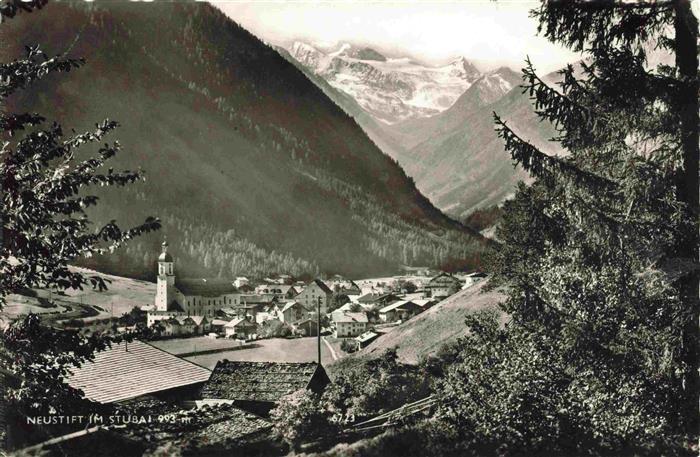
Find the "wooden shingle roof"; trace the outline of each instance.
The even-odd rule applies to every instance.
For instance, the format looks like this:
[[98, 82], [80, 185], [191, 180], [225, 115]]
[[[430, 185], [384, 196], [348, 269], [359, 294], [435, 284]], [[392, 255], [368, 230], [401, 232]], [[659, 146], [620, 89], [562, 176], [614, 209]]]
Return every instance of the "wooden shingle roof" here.
[[82, 390], [87, 398], [96, 402], [109, 403], [135, 398], [144, 395], [190, 385], [201, 383], [209, 379], [211, 372], [207, 369], [199, 366], [140, 341], [116, 344], [110, 348], [95, 354], [95, 361], [84, 363], [80, 368], [76, 368], [66, 381], [70, 386]]
[[211, 377], [202, 390], [202, 399], [221, 399], [251, 401], [276, 402], [284, 396], [301, 389], [307, 389], [318, 369], [324, 372], [319, 375], [327, 379], [325, 372], [317, 363], [285, 363], [232, 361], [224, 360], [218, 362], [214, 369]]

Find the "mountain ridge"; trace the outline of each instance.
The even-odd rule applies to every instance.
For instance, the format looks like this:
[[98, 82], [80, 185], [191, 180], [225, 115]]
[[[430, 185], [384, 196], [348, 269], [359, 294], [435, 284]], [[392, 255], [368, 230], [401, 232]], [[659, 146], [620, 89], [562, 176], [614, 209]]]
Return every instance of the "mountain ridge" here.
[[[456, 267], [475, 263], [486, 246], [484, 240], [435, 209], [392, 158], [385, 156], [364, 134], [361, 129], [294, 66], [210, 5], [199, 3], [169, 3], [132, 4], [101, 2], [90, 4], [51, 3], [41, 12], [5, 24], [0, 32], [10, 46], [2, 50], [4, 60], [21, 53], [20, 44], [41, 43], [51, 55], [71, 48], [71, 56], [85, 57], [88, 63], [78, 71], [52, 78], [10, 100], [9, 109], [38, 111], [68, 127], [84, 128], [107, 116], [123, 121], [115, 136], [132, 154], [115, 158], [115, 167], [133, 167], [136, 157], [147, 172], [147, 181], [117, 195], [100, 194], [103, 201], [93, 215], [99, 220], [115, 218], [126, 224], [148, 213], [162, 217], [165, 232], [187, 275], [231, 276], [237, 274], [291, 273], [296, 274], [340, 273], [352, 276], [394, 270], [401, 264], [420, 262]], [[110, 273], [150, 278], [161, 234], [140, 238], [111, 259], [91, 259], [86, 265]], [[61, 25], [51, 21], [51, 14], [63, 17]]]
[[[528, 97], [520, 87], [521, 75], [508, 67], [502, 67], [479, 74], [449, 106], [438, 112], [423, 113], [388, 123], [356, 98], [356, 94], [326, 80], [329, 75], [316, 71], [318, 61], [310, 67], [290, 54], [300, 67], [305, 67], [307, 76], [319, 86], [329, 85], [323, 89], [335, 102], [356, 119], [368, 135], [383, 151], [395, 159], [414, 180], [421, 191], [438, 207], [453, 217], [462, 219], [476, 209], [498, 204], [514, 192], [516, 182], [530, 178], [522, 169], [513, 167], [509, 156], [494, 130], [492, 115], [494, 111], [527, 134], [532, 142], [546, 150], [559, 151], [547, 141], [556, 134], [551, 126], [540, 122], [534, 113]], [[469, 62], [465, 57], [452, 60], [450, 66]], [[328, 86], [336, 90], [334, 96]]]
[[323, 51], [306, 42], [296, 41], [286, 48], [292, 57], [318, 75], [324, 78], [331, 86], [353, 96], [360, 105], [378, 120], [387, 124], [393, 124], [407, 119], [420, 118], [435, 114], [449, 107], [460, 94], [473, 83], [480, 73], [474, 65], [462, 57], [440, 66], [431, 66], [419, 63], [407, 57], [397, 58], [387, 58], [369, 47], [355, 47], [347, 43], [342, 44], [339, 48], [333, 51]]

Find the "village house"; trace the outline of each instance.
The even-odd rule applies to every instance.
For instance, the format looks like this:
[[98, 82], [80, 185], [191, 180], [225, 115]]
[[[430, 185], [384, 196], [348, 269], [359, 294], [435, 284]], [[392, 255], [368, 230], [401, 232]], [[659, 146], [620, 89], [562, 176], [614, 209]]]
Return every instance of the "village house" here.
[[487, 277], [486, 273], [480, 272], [472, 272], [474, 273], [467, 274], [465, 278], [465, 281], [464, 288], [467, 288], [484, 279]]
[[229, 338], [248, 339], [253, 335], [257, 333], [257, 329], [258, 327], [256, 323], [246, 318], [234, 318], [225, 325], [224, 328], [225, 336]]
[[340, 294], [350, 296], [358, 296], [362, 295], [361, 289], [354, 281], [342, 278], [343, 277], [336, 277], [332, 280], [327, 282], [327, 286], [336, 294]]
[[256, 323], [261, 324], [264, 322], [277, 319], [279, 321], [279, 313], [281, 309], [282, 304], [276, 303], [269, 305], [265, 306], [260, 310], [257, 311], [254, 318]]
[[210, 327], [209, 320], [204, 316], [197, 316], [191, 315], [189, 316], [182, 312], [158, 312], [156, 311], [147, 313], [147, 326], [151, 327], [158, 322], [163, 330], [162, 336], [182, 336], [201, 335], [207, 333]]
[[305, 318], [297, 322], [293, 325], [293, 329], [296, 334], [302, 336], [317, 336], [318, 332], [318, 323], [316, 319]]
[[283, 322], [289, 324], [294, 324], [299, 321], [303, 319], [308, 313], [307, 309], [303, 305], [297, 301], [290, 301], [285, 304], [278, 312], [278, 318]]
[[379, 315], [380, 321], [386, 323], [395, 322], [399, 320], [404, 321], [422, 312], [422, 308], [413, 302], [405, 300], [401, 300], [393, 303], [379, 310]]
[[411, 301], [420, 307], [422, 311], [424, 311], [430, 308], [436, 304], [438, 303], [438, 301], [434, 299], [415, 299]]
[[319, 279], [315, 279], [308, 284], [294, 299], [300, 303], [308, 310], [315, 313], [317, 308], [319, 297], [320, 299], [320, 310], [321, 314], [327, 314], [332, 295], [332, 291], [330, 289], [324, 282]]
[[331, 381], [322, 366], [316, 363], [285, 363], [263, 362], [247, 362], [223, 360], [217, 363], [208, 382], [201, 389], [201, 399], [208, 404], [225, 403], [231, 403], [240, 408], [265, 417], [282, 397], [302, 389], [306, 389], [320, 394]]
[[355, 341], [357, 345], [357, 350], [362, 349], [368, 345], [377, 338], [378, 338], [380, 334], [370, 331], [363, 333], [355, 338]]
[[397, 295], [389, 293], [369, 293], [359, 297], [356, 302], [367, 309], [375, 309], [383, 307], [393, 302], [400, 300], [400, 299]]
[[426, 293], [432, 298], [444, 298], [458, 291], [462, 288], [462, 282], [453, 275], [443, 272], [431, 279], [425, 286]]
[[349, 312], [345, 313], [332, 314], [332, 322], [334, 326], [334, 337], [339, 338], [355, 337], [367, 331], [369, 325], [369, 321], [366, 313], [362, 312]]
[[233, 283], [236, 288], [241, 288], [241, 287], [249, 284], [249, 279], [245, 277], [236, 277], [236, 278]]
[[211, 321], [210, 331], [218, 334], [223, 335], [225, 334], [225, 325], [229, 323], [230, 321], [231, 320], [219, 319], [216, 318]]
[[256, 294], [264, 296], [273, 296], [280, 300], [286, 300], [294, 298], [299, 292], [291, 285], [279, 284], [263, 284], [257, 286], [254, 290]]

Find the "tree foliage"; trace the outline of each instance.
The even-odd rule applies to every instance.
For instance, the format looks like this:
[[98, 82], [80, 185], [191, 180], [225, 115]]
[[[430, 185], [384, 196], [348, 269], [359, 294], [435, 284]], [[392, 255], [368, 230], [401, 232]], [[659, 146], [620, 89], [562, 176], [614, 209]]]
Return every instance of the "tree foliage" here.
[[292, 447], [297, 448], [301, 443], [311, 441], [326, 436], [333, 428], [331, 424], [329, 413], [323, 407], [318, 394], [302, 389], [286, 396], [281, 399], [276, 408], [271, 411], [270, 416], [275, 426], [275, 433]]
[[[7, 295], [32, 288], [79, 289], [87, 285], [102, 289], [106, 288], [105, 280], [99, 276], [86, 276], [68, 266], [79, 259], [110, 252], [137, 236], [159, 228], [159, 221], [151, 216], [138, 226], [123, 230], [113, 220], [95, 228], [87, 212], [98, 203], [98, 197], [89, 193], [94, 187], [126, 186], [143, 178], [140, 171], [116, 171], [107, 164], [121, 150], [118, 142], [106, 143], [106, 135], [117, 127], [117, 122], [106, 120], [97, 124], [92, 132], [66, 134], [58, 123], [48, 125], [44, 117], [36, 113], [11, 113], [4, 109], [7, 98], [53, 73], [72, 71], [82, 66], [84, 61], [61, 56], [49, 57], [36, 46], [27, 46], [23, 57], [0, 65], [0, 127], [2, 138], [0, 149], [0, 180], [2, 187], [0, 254], [0, 308]], [[31, 314], [19, 319], [3, 331], [0, 341], [0, 367], [16, 382], [2, 393], [16, 415], [76, 414], [98, 410], [80, 392], [64, 383], [69, 371], [93, 358], [95, 352], [109, 347], [111, 339], [99, 334], [90, 335], [76, 331], [59, 330], [43, 324], [39, 316]], [[0, 2], [0, 18], [10, 19], [20, 12], [41, 8], [46, 1], [8, 1]], [[97, 151], [91, 154], [84, 149], [95, 144]]]
[[[127, 241], [141, 234], [160, 228], [159, 220], [150, 217], [140, 225], [124, 231], [113, 221], [95, 229], [88, 217], [87, 210], [98, 203], [98, 197], [86, 193], [90, 187], [124, 186], [143, 178], [140, 172], [127, 170], [119, 173], [106, 165], [119, 151], [119, 143], [104, 143], [105, 136], [117, 127], [117, 122], [107, 120], [96, 125], [94, 131], [66, 137], [58, 123], [46, 127], [44, 117], [34, 113], [16, 114], [1, 112], [0, 125], [6, 138], [0, 150], [0, 179], [3, 184], [2, 206], [0, 212], [2, 223], [2, 242], [0, 246], [0, 305], [6, 295], [27, 287], [81, 288], [88, 284], [101, 289], [105, 288], [104, 280], [98, 276], [86, 277], [78, 272], [69, 269], [68, 264], [80, 258], [111, 252]], [[49, 58], [37, 46], [27, 48], [24, 58], [0, 65], [0, 101], [53, 72], [68, 72], [82, 65], [83, 61], [58, 57]], [[103, 143], [94, 156], [81, 157], [81, 146]]]
[[[512, 319], [501, 329], [492, 315], [469, 318], [470, 335], [463, 340], [438, 390], [445, 419], [472, 443], [489, 444], [508, 453], [635, 453], [683, 452], [696, 434], [697, 394], [691, 387], [697, 366], [691, 354], [697, 342], [690, 328], [697, 325], [697, 282], [693, 297], [683, 293], [697, 247], [686, 242], [697, 234], [697, 203], [686, 197], [688, 185], [697, 194], [697, 135], [697, 57], [692, 78], [683, 75], [682, 34], [689, 23], [697, 40], [697, 24], [686, 2], [564, 2], [551, 0], [533, 12], [545, 37], [586, 53], [587, 60], [560, 70], [558, 88], [544, 83], [529, 61], [523, 71], [524, 87], [541, 119], [553, 123], [567, 156], [547, 156], [510, 128], [496, 113], [496, 127], [514, 161], [536, 178], [532, 186], [520, 185], [514, 198], [505, 204], [497, 236], [504, 243], [491, 261], [496, 283], [508, 285], [508, 298], [502, 308]], [[676, 56], [676, 65], [653, 63], [659, 53], [670, 52]], [[688, 104], [695, 107], [695, 125], [683, 120]], [[696, 138], [694, 146], [684, 140], [689, 136]]]

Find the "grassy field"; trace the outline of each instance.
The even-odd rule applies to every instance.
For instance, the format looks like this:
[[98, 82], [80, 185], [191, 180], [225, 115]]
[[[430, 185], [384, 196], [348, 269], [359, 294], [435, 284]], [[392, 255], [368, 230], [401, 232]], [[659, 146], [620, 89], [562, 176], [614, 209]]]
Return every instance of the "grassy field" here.
[[214, 339], [204, 336], [191, 338], [182, 338], [157, 341], [151, 341], [150, 344], [169, 353], [177, 355], [190, 353], [241, 347], [242, 343], [236, 340], [221, 338]]
[[128, 312], [135, 306], [141, 306], [153, 303], [156, 290], [156, 284], [150, 282], [97, 273], [90, 270], [78, 269], [86, 275], [98, 275], [111, 282], [107, 284], [108, 290], [103, 292], [99, 292], [88, 287], [81, 291], [72, 290], [66, 291], [66, 296], [60, 297], [64, 300], [80, 303], [94, 305], [105, 310], [94, 318], [100, 319], [107, 317], [118, 317]]
[[[102, 292], [95, 290], [88, 286], [81, 290], [67, 290], [61, 294], [42, 289], [34, 289], [35, 297], [30, 297], [14, 294], [8, 297], [7, 304], [2, 314], [12, 320], [21, 314], [34, 313], [50, 313], [65, 312], [67, 308], [80, 308], [87, 305], [94, 306], [99, 314], [85, 319], [87, 321], [112, 317], [118, 317], [128, 312], [135, 306], [152, 304], [156, 290], [156, 284], [148, 282], [104, 274], [81, 268], [74, 268], [87, 276], [96, 275], [108, 281], [108, 290]], [[55, 308], [40, 307], [38, 298], [55, 303]]]
[[[225, 359], [236, 361], [285, 362], [315, 362], [317, 358], [317, 342], [316, 337], [304, 337], [306, 338], [286, 339], [281, 338], [261, 340], [254, 342], [251, 348], [225, 352], [187, 357], [185, 359], [210, 369], [213, 369], [217, 361]], [[325, 366], [333, 361], [329, 349], [321, 342], [322, 361]]]

